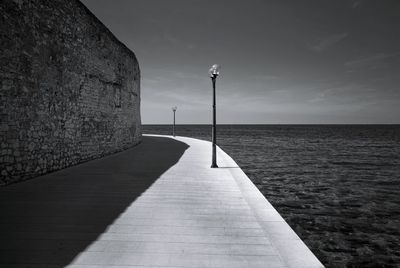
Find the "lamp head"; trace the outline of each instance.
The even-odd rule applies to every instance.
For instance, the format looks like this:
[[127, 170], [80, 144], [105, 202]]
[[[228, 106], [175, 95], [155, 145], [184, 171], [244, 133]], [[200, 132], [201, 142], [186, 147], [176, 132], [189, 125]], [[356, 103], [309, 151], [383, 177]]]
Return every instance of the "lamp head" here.
[[214, 64], [209, 70], [210, 77], [215, 77], [219, 75], [220, 65], [216, 64]]
[[175, 105], [173, 108], [172, 106], [172, 110], [174, 113], [177, 109], [177, 107]]

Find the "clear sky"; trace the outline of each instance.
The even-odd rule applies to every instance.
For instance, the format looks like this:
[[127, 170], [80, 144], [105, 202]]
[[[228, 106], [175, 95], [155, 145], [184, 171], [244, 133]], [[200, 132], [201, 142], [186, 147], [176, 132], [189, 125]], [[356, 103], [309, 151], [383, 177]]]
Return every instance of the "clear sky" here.
[[244, 0], [240, 1], [230, 0], [81, 0], [123, 43], [136, 53], [141, 69], [141, 102], [142, 124], [159, 124], [170, 123], [172, 119], [171, 106], [178, 106], [177, 123], [191, 124], [207, 124], [211, 122], [212, 89], [208, 70], [213, 63], [221, 64], [221, 74], [217, 81], [217, 123], [301, 124], [338, 123], [400, 123], [400, 0], [378, 0], [365, 1], [359, 0]]

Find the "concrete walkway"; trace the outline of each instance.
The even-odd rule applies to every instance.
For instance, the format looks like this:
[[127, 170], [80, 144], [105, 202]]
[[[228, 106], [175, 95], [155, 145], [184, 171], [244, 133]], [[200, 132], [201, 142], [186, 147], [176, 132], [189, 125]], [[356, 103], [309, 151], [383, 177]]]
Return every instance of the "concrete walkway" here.
[[0, 188], [0, 238], [0, 267], [69, 267], [73, 268], [112, 267], [116, 268], [139, 267], [323, 267], [315, 257], [229, 156], [218, 148], [218, 169], [210, 169], [211, 147], [209, 142], [184, 137], [145, 136], [141, 145], [121, 153], [90, 162], [26, 182]]

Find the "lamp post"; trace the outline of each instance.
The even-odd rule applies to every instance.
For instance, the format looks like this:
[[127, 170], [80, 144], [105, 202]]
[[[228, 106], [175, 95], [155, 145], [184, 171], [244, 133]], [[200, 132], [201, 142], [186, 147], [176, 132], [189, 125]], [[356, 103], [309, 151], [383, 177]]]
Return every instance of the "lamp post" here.
[[175, 114], [177, 109], [176, 105], [175, 107], [172, 107], [173, 115], [173, 135], [175, 138]]
[[218, 64], [214, 64], [209, 70], [209, 73], [212, 81], [213, 89], [213, 117], [212, 138], [212, 163], [211, 168], [218, 168], [217, 162], [216, 159], [216, 79], [219, 74], [219, 71], [220, 67]]

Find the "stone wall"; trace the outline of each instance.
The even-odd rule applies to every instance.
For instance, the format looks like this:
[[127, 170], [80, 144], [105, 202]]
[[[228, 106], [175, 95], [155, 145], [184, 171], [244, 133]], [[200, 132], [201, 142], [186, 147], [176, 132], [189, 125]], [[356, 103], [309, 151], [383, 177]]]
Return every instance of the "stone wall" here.
[[5, 184], [26, 179], [129, 148], [140, 142], [141, 136], [140, 101], [140, 70], [135, 54], [113, 36], [111, 32], [82, 4], [77, 0], [1, 0], [0, 5], [0, 120], [0, 184]]

